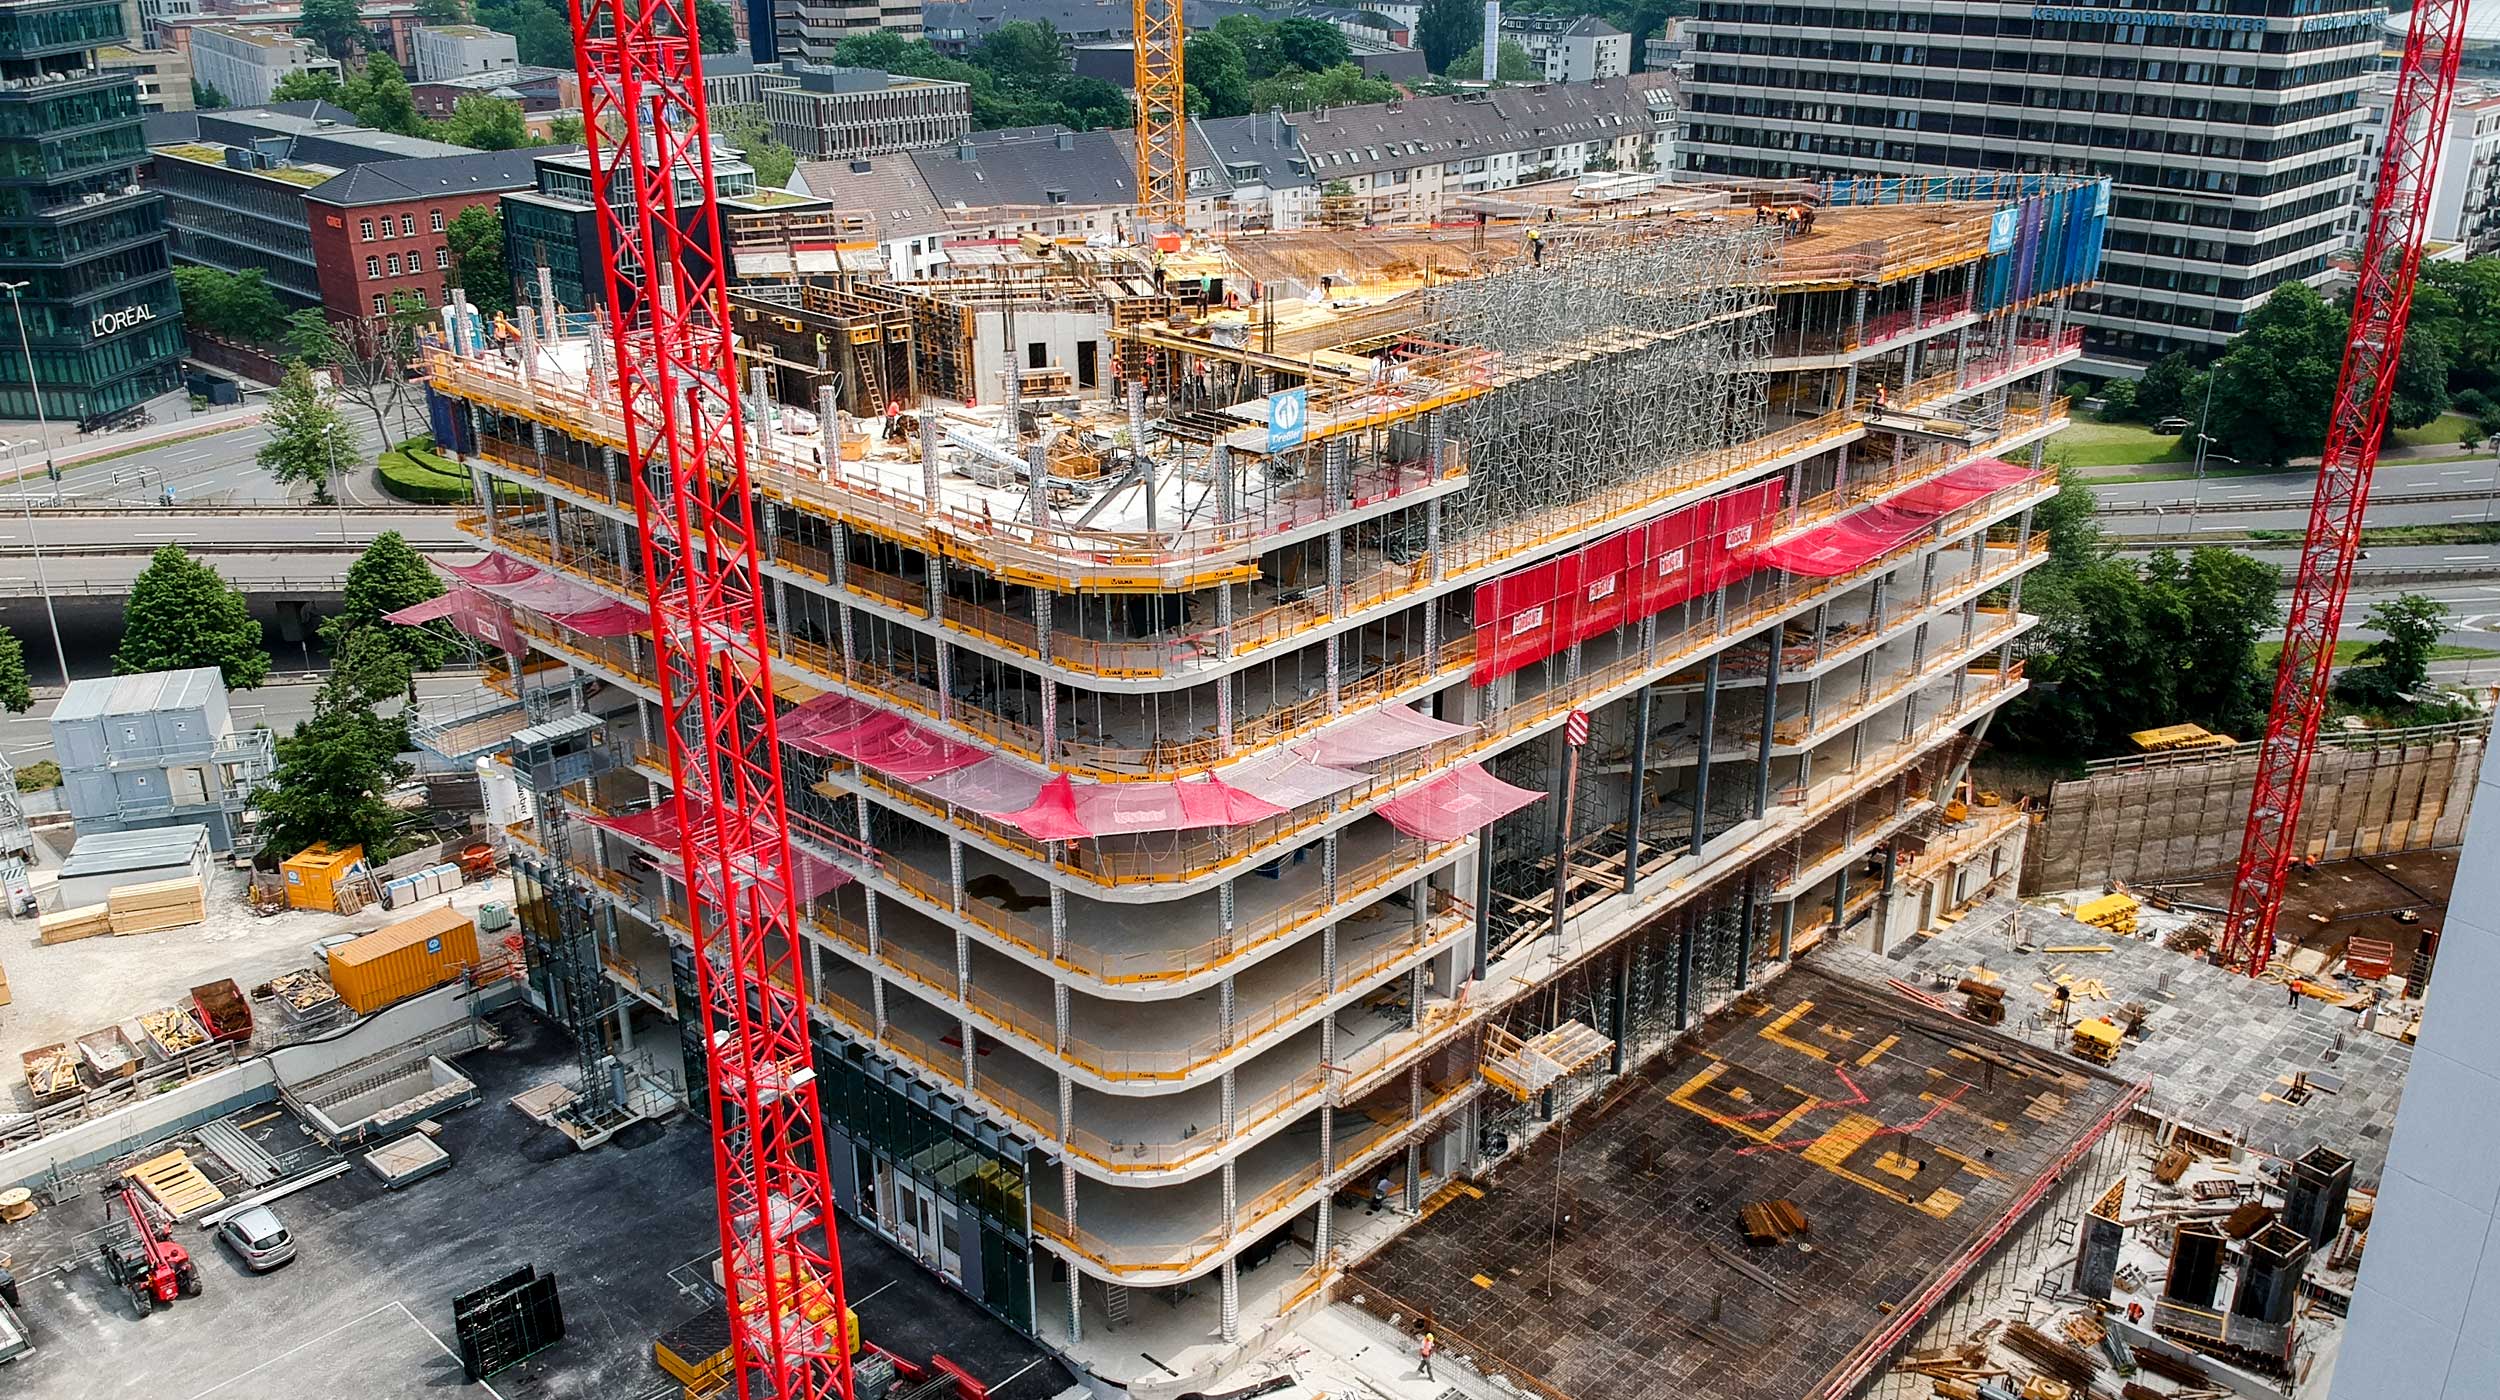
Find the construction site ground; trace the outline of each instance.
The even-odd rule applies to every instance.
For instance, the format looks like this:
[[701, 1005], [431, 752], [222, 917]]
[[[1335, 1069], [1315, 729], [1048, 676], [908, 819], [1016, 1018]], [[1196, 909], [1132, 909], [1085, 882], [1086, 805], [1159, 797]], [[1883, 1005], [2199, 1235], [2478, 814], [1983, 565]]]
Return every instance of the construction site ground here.
[[[2123, 1085], [1898, 996], [1881, 980], [1853, 981], [1808, 963], [1741, 998], [1682, 1044], [1617, 1082], [1498, 1171], [1480, 1198], [1459, 1193], [1361, 1268], [1339, 1296], [1412, 1327], [1428, 1321], [1448, 1352], [1575, 1400], [1645, 1400], [1663, 1393], [1703, 1400], [1807, 1396], [1866, 1339], [1904, 1320], [1903, 1309], [1984, 1236], [2119, 1103]], [[1794, 1203], [1807, 1228], [1775, 1244], [1748, 1245], [1739, 1210], [1778, 1201]]]
[[[507, 1043], [461, 1057], [460, 1070], [481, 1085], [483, 1103], [442, 1117], [439, 1141], [452, 1157], [450, 1170], [393, 1193], [359, 1167], [275, 1203], [299, 1244], [298, 1258], [267, 1275], [249, 1275], [203, 1231], [185, 1226], [176, 1236], [200, 1260], [205, 1292], [141, 1319], [102, 1275], [90, 1235], [103, 1217], [93, 1191], [0, 1231], [0, 1249], [19, 1278], [36, 1351], [0, 1370], [0, 1391], [55, 1400], [148, 1396], [158, 1400], [425, 1400], [441, 1396], [623, 1400], [663, 1392], [650, 1344], [709, 1304], [702, 1293], [717, 1246], [708, 1130], [691, 1117], [636, 1125], [606, 1147], [584, 1154], [508, 1105], [512, 1094], [573, 1070], [570, 1042], [516, 1007], [491, 1018]], [[1045, 1400], [1072, 1383], [1056, 1361], [895, 1250], [846, 1224], [841, 1239], [846, 1279], [865, 1337], [915, 1361], [941, 1350], [1005, 1400]], [[454, 1351], [451, 1298], [526, 1263], [557, 1276], [568, 1335], [556, 1347], [482, 1384], [465, 1384]], [[282, 1137], [297, 1131], [283, 1115], [274, 1126]]]
[[1841, 955], [1851, 967], [1882, 968], [1940, 998], [1959, 1003], [1950, 987], [1967, 977], [1995, 977], [2007, 988], [2005, 1030], [2052, 1053], [2065, 1054], [2071, 1042], [2048, 990], [2064, 981], [2070, 988], [2068, 1021], [2117, 1016], [2130, 1003], [2147, 1007], [2144, 1035], [2124, 1040], [2113, 1071], [2130, 1081], [2152, 1079], [2147, 1106], [2160, 1115], [2277, 1157], [2296, 1157], [2321, 1143], [2354, 1159], [2356, 1183], [2374, 1186], [2383, 1168], [2413, 1050], [2393, 1035], [2411, 1015], [2391, 1004], [2366, 1031], [2357, 1012], [2229, 971], [2143, 939], [2111, 935], [2051, 911], [2000, 898], [1930, 938], [1912, 940], [1886, 960], [1855, 950]]
[[[4, 969], [13, 1000], [0, 1010], [0, 1063], [11, 1070], [6, 1093], [0, 1093], [0, 1114], [30, 1107], [24, 1082], [13, 1074], [22, 1050], [70, 1040], [110, 1024], [133, 1023], [140, 1013], [187, 1001], [191, 986], [230, 977], [245, 991], [281, 972], [318, 964], [313, 945], [339, 933], [368, 931], [443, 902], [439, 897], [399, 911], [372, 906], [349, 918], [325, 911], [290, 910], [270, 916], [253, 915], [244, 902], [249, 877], [239, 870], [215, 868], [204, 905], [207, 918], [197, 925], [130, 937], [102, 936], [48, 946], [36, 943], [36, 919], [0, 920], [0, 969]], [[449, 896], [452, 903], [472, 913], [487, 900], [511, 900], [511, 882], [501, 878], [471, 882]]]
[[[2290, 874], [2277, 930], [2279, 941], [2332, 960], [2352, 936], [2384, 939], [2395, 946], [2395, 968], [2408, 969], [2426, 930], [2442, 926], [2459, 852], [2442, 849], [2340, 860]], [[2178, 897], [2201, 905], [2228, 908], [2231, 880], [2227, 874], [2170, 891]], [[2409, 922], [2397, 917], [2406, 910], [2417, 916]]]

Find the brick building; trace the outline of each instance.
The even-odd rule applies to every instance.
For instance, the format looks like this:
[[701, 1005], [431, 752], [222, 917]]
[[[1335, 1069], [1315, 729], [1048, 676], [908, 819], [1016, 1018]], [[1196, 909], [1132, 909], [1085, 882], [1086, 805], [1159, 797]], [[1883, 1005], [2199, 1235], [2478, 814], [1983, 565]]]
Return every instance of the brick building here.
[[304, 196], [321, 304], [333, 319], [359, 319], [382, 311], [391, 295], [411, 292], [430, 307], [442, 304], [452, 265], [446, 230], [462, 211], [474, 205], [494, 206], [504, 193], [533, 187], [533, 158], [546, 154], [543, 148], [356, 165], [307, 192]]

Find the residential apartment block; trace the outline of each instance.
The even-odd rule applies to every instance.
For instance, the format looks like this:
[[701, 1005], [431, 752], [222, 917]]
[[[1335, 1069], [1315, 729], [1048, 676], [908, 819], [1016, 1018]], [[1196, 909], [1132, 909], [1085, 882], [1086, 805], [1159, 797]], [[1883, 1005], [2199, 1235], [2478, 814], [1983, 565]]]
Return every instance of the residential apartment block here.
[[[2101, 181], [1833, 181], [1806, 229], [1764, 220], [1741, 189], [1585, 213], [1563, 185], [1514, 194], [1555, 210], [1462, 229], [1244, 233], [1155, 258], [1127, 245], [993, 247], [934, 281], [807, 277], [738, 302], [733, 329], [785, 314], [838, 348], [843, 380], [792, 393], [782, 341], [738, 331], [767, 388], [746, 429], [805, 945], [790, 992], [810, 1007], [833, 1187], [847, 1211], [1104, 1385], [1187, 1389], [1454, 1183], [1484, 1174], [1525, 1142], [1548, 1095], [1587, 1092], [1818, 942], [1888, 948], [2014, 878], [2027, 818], [1955, 800], [1987, 717], [2022, 692], [2023, 578], [2046, 556], [2031, 513], [2054, 492], [2039, 445], [2068, 421], [2056, 377], [2081, 351], [2067, 305], [2099, 270]], [[482, 503], [450, 594], [401, 618], [450, 622], [494, 649], [488, 689], [417, 716], [419, 742], [538, 800], [510, 829], [534, 995], [646, 1090], [706, 1081], [679, 831], [702, 810], [672, 794], [632, 491], [601, 335], [541, 334], [519, 362], [477, 342], [455, 315], [428, 363], [436, 439], [472, 467]], [[1399, 1211], [1343, 1208], [1379, 1181]]]
[[433, 82], [519, 68], [515, 38], [474, 24], [442, 26], [420, 26], [411, 32], [410, 43], [415, 70], [407, 76], [413, 82]]
[[[2437, 253], [2456, 248], [2459, 256], [2481, 256], [2500, 248], [2500, 83], [2461, 79], [2451, 107], [2449, 126], [2434, 173], [2429, 240]], [[2394, 90], [2393, 75], [2381, 75], [2367, 94], [2361, 151], [2356, 163], [2357, 184], [2342, 232], [2349, 246], [2358, 247], [2364, 240], [2377, 191], [2380, 164], [2383, 159]]]
[[2086, 328], [2089, 368], [2123, 373], [2173, 350], [2219, 347], [2280, 283], [2325, 283], [2341, 246], [2383, 9], [2357, 0], [2254, 0], [2225, 7], [2177, 0], [2124, 9], [2001, 6], [1961, 0], [1896, 10], [1809, 6], [1793, 12], [1724, 0], [1704, 0], [1693, 21], [1678, 154], [1684, 170], [1709, 175], [1780, 179], [1873, 170], [2073, 172], [2111, 179], [2117, 187], [2102, 285], [2079, 298], [2075, 319]]
[[274, 27], [211, 23], [189, 30], [189, 50], [195, 80], [219, 93], [232, 105], [253, 106], [270, 102], [279, 83], [297, 73], [341, 74], [340, 62], [324, 55], [311, 42]]
[[1573, 17], [1535, 14], [1504, 14], [1499, 31], [1504, 42], [1517, 43], [1539, 66], [1545, 82], [1570, 83], [1625, 76], [1633, 70], [1630, 35], [1593, 15]]
[[972, 131], [968, 84], [830, 66], [791, 63], [783, 72], [759, 77], [759, 100], [776, 139], [804, 160], [834, 160], [952, 144]]

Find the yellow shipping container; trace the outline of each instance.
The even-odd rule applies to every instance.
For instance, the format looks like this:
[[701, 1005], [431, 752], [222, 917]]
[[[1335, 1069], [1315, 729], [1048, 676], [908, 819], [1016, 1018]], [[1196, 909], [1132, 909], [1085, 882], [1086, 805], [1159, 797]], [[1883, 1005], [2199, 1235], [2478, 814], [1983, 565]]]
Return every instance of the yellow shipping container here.
[[479, 962], [474, 922], [458, 909], [444, 907], [391, 924], [330, 950], [328, 957], [329, 978], [343, 1000], [355, 1011], [364, 1014], [455, 980], [463, 968]]
[[364, 859], [364, 850], [360, 844], [336, 850], [325, 843], [316, 843], [281, 864], [289, 906], [302, 909], [331, 910], [336, 906], [336, 884], [349, 870]]

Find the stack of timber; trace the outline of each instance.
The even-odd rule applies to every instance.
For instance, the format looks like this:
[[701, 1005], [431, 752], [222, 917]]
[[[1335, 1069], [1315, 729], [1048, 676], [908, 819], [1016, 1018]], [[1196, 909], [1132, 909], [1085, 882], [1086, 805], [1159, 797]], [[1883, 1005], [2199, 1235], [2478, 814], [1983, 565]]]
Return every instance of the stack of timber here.
[[40, 916], [38, 942], [46, 945], [64, 943], [113, 932], [108, 905], [103, 902], [63, 910]]
[[173, 1006], [141, 1013], [138, 1022], [147, 1039], [162, 1058], [175, 1059], [208, 1043], [209, 1036], [188, 1008]]
[[187, 878], [116, 887], [108, 893], [106, 905], [112, 933], [123, 936], [148, 933], [191, 925], [205, 920], [204, 901], [199, 881]]
[[78, 1053], [70, 1044], [56, 1043], [22, 1052], [21, 1060], [25, 1076], [36, 1107], [46, 1106], [77, 1094], [82, 1087], [78, 1071]]

